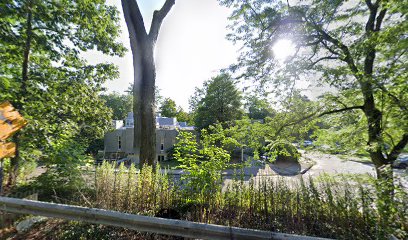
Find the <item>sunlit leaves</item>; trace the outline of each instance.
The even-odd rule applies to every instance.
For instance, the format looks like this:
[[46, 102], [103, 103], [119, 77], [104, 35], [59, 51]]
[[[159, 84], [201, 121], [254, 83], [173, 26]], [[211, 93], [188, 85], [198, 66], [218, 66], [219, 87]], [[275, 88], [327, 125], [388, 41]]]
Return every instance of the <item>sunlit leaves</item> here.
[[[105, 0], [88, 1], [84, 0], [69, 1], [65, 0], [59, 1], [53, 0], [47, 1], [27, 0], [25, 1], [8, 1], [0, 3], [2, 14], [0, 21], [0, 87], [0, 101], [7, 100], [20, 105], [22, 113], [29, 123], [20, 136], [21, 157], [30, 160], [46, 160], [50, 163], [58, 162], [62, 164], [63, 160], [77, 162], [90, 142], [97, 138], [101, 138], [110, 125], [111, 113], [99, 96], [105, 82], [118, 76], [117, 68], [113, 64], [105, 63], [92, 65], [80, 58], [80, 52], [87, 50], [98, 50], [106, 54], [123, 56], [125, 49], [118, 39], [120, 33], [119, 26], [119, 16], [116, 8], [107, 5]], [[28, 79], [22, 83], [23, 53], [28, 51]], [[36, 158], [28, 158], [33, 151], [39, 151], [43, 154], [35, 154]], [[29, 14], [33, 15], [30, 22]]]

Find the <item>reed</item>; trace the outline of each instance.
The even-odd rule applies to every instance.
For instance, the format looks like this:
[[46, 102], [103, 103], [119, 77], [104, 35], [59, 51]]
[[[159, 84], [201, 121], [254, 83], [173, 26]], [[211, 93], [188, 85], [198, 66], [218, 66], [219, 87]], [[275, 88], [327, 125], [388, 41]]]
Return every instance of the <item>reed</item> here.
[[96, 170], [95, 184], [96, 188], [94, 201], [96, 206], [120, 211], [154, 216], [162, 209], [172, 209], [178, 212], [181, 218], [187, 220], [241, 227], [340, 239], [386, 239], [391, 233], [402, 239], [407, 239], [408, 208], [406, 191], [397, 188], [394, 199], [387, 208], [388, 212], [386, 216], [382, 213], [381, 207], [384, 203], [376, 197], [375, 179], [354, 179], [346, 176], [338, 177], [324, 175], [316, 179], [312, 178], [302, 178], [290, 181], [281, 177], [273, 178], [252, 178], [247, 182], [238, 174], [228, 186], [215, 186], [210, 195], [205, 196], [194, 194], [190, 196], [186, 195], [185, 184], [147, 166], [138, 173], [132, 165], [129, 169], [122, 166], [116, 168], [109, 164], [105, 163]]

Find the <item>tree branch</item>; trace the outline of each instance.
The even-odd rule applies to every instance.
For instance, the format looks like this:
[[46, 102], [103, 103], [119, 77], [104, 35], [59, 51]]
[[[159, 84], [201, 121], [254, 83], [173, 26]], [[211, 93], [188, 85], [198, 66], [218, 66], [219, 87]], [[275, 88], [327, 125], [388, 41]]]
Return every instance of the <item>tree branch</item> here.
[[329, 56], [325, 56], [327, 57], [322, 57], [317, 60], [313, 62], [309, 65], [309, 68], [311, 68], [321, 61], [324, 60], [334, 60], [339, 59], [339, 57]]
[[327, 50], [333, 54], [340, 56], [340, 54], [331, 48], [325, 41], [321, 41], [321, 42], [324, 46], [326, 50]]
[[373, 8], [373, 4], [372, 4], [371, 0], [365, 0], [366, 4], [370, 10], [371, 9]]
[[377, 18], [375, 27], [374, 31], [379, 31], [381, 27], [382, 22], [385, 16], [387, 9], [382, 9], [379, 14]]
[[295, 125], [300, 123], [315, 116], [316, 113], [311, 113], [313, 114], [310, 114], [295, 121], [288, 123], [284, 124], [276, 131], [275, 136], [275, 137], [279, 135], [282, 130], [287, 127]]
[[129, 28], [129, 32], [135, 31], [135, 38], [136, 38], [138, 42], [143, 42], [147, 36], [147, 33], [145, 28], [144, 23], [143, 17], [140, 11], [138, 4], [136, 0], [121, 0], [122, 2], [122, 6], [125, 18], [128, 28], [133, 26], [133, 30]]
[[401, 140], [395, 145], [391, 151], [387, 156], [387, 160], [390, 164], [391, 163], [396, 160], [398, 156], [402, 151], [408, 143], [408, 133], [404, 133], [404, 134]]
[[156, 41], [158, 36], [159, 30], [164, 19], [171, 9], [174, 4], [175, 4], [175, 0], [166, 0], [166, 1], [162, 7], [159, 11], [154, 11], [152, 22], [149, 34], [149, 38], [154, 42]]
[[[314, 112], [299, 119], [295, 121], [288, 123], [284, 124], [279, 128], [275, 134], [275, 136], [279, 135], [282, 130], [287, 127], [295, 125], [300, 123], [315, 116], [319, 112]], [[317, 117], [323, 117], [321, 116], [337, 113], [351, 110], [358, 109], [363, 109], [363, 106], [351, 106], [353, 107], [348, 107], [340, 109], [338, 109], [321, 113], [322, 114], [317, 115]]]
[[[317, 24], [312, 21], [307, 21], [307, 23], [311, 25], [311, 27], [315, 29], [320, 35], [322, 39], [327, 41], [333, 44], [342, 51], [345, 56], [344, 58], [339, 58], [343, 61], [347, 63], [350, 69], [353, 73], [354, 75], [357, 79], [359, 81], [361, 80], [359, 76], [359, 71], [352, 57], [348, 47], [340, 41], [337, 39], [332, 37]], [[304, 18], [307, 19], [307, 18], [304, 14]]]
[[324, 112], [318, 115], [318, 117], [322, 117], [322, 116], [331, 114], [338, 113], [342, 112], [347, 111], [358, 109], [363, 110], [364, 106], [351, 106], [353, 107], [348, 107], [340, 109], [333, 110]]
[[374, 84], [390, 97], [399, 108], [403, 111], [407, 113], [408, 113], [408, 108], [403, 104], [399, 98], [390, 92], [388, 90], [385, 86], [379, 83], [375, 82]]

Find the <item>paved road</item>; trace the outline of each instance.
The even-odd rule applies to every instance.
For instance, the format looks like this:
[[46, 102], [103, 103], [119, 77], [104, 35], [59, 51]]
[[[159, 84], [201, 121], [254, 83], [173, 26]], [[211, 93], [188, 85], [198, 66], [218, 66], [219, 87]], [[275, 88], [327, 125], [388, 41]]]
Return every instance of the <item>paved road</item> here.
[[[302, 156], [307, 159], [311, 160], [316, 163], [302, 176], [309, 176], [316, 177], [323, 173], [334, 174], [369, 174], [375, 177], [376, 173], [373, 164], [358, 162], [356, 158], [345, 159], [340, 157], [339, 155], [328, 154], [312, 151], [302, 151]], [[293, 180], [298, 179], [302, 170], [307, 169], [307, 164], [303, 164], [301, 165], [293, 163], [293, 164], [282, 163], [280, 164], [268, 164], [260, 166], [254, 166], [244, 169], [244, 180], [248, 181], [252, 175], [255, 179], [262, 178], [276, 178], [279, 176], [289, 180]], [[408, 169], [394, 169], [394, 174], [395, 178], [400, 180], [404, 187], [408, 190]], [[226, 178], [226, 185], [232, 180], [232, 177], [228, 175], [224, 177]], [[233, 171], [228, 171], [226, 172], [230, 173]]]
[[[302, 154], [303, 156], [313, 160], [316, 164], [309, 170], [307, 174], [311, 176], [316, 176], [323, 173], [336, 174], [369, 174], [373, 176], [376, 176], [374, 165], [371, 163], [364, 163], [356, 161], [358, 159], [351, 157], [348, 159], [341, 159], [338, 155], [326, 154], [318, 152], [303, 152]], [[393, 169], [394, 177], [399, 180], [404, 187], [408, 190], [408, 169]]]
[[327, 154], [319, 152], [310, 151], [302, 152], [302, 156], [310, 159], [316, 163], [307, 173], [312, 176], [316, 176], [323, 173], [334, 174], [370, 174], [375, 176], [375, 169], [373, 165], [369, 163], [363, 163], [355, 161], [355, 159], [342, 159], [337, 155]]

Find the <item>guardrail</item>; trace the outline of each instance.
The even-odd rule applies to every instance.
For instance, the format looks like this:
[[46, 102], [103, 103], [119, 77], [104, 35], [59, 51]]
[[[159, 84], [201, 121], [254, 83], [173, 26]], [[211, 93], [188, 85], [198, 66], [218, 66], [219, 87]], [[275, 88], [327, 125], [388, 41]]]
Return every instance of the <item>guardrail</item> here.
[[316, 240], [324, 238], [311, 237], [289, 234], [249, 229], [208, 224], [179, 220], [168, 219], [130, 214], [100, 209], [59, 204], [28, 200], [4, 197], [0, 197], [0, 211], [3, 211], [16, 213], [37, 215], [71, 220], [82, 221], [90, 223], [107, 225], [125, 228], [145, 232], [185, 237], [189, 238], [210, 239], [265, 239], [288, 240]]

